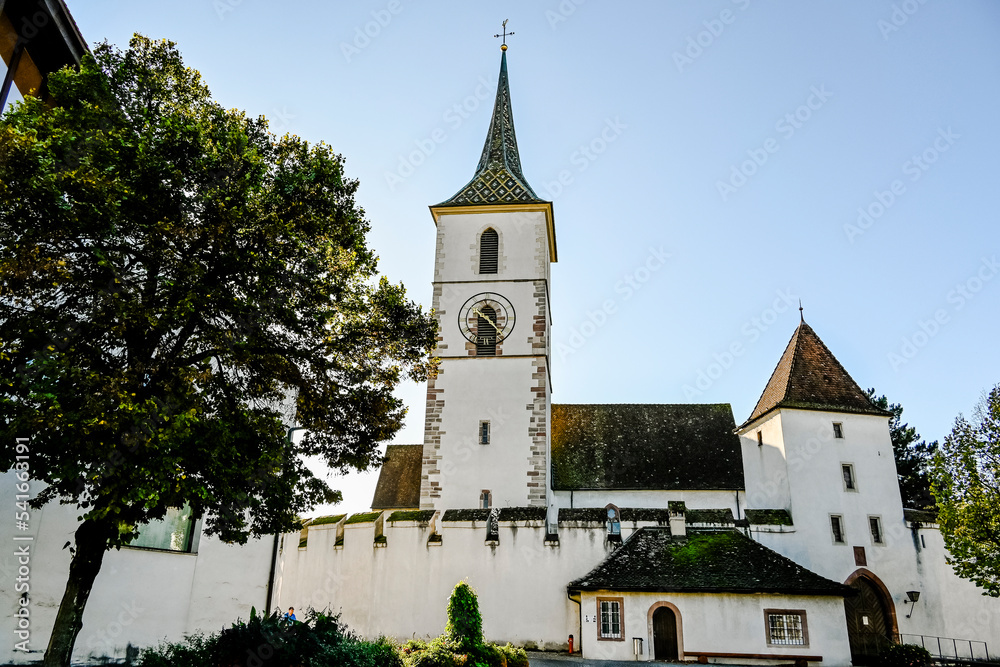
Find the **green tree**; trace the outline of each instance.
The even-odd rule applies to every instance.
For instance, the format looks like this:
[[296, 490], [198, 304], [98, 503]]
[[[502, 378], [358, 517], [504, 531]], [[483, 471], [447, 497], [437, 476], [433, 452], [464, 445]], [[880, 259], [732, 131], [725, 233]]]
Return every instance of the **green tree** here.
[[889, 421], [890, 434], [897, 471], [899, 488], [904, 507], [915, 509], [933, 509], [935, 504], [930, 489], [930, 466], [938, 445], [937, 440], [929, 443], [922, 439], [915, 429], [902, 421], [903, 407], [897, 403], [890, 403], [885, 395], [877, 396], [874, 389], [870, 388], [866, 393], [875, 406], [892, 414]]
[[[421, 381], [432, 367], [428, 355], [437, 332], [433, 319], [378, 273], [376, 257], [364, 239], [370, 226], [354, 198], [359, 183], [345, 176], [343, 159], [326, 145], [268, 133], [268, 122], [216, 104], [197, 72], [185, 67], [174, 44], [135, 36], [126, 51], [100, 44], [78, 72], [66, 69], [49, 77], [54, 106], [29, 97], [0, 121], [0, 470], [15, 467], [15, 438], [30, 438], [29, 476], [45, 485], [32, 504], [37, 508], [56, 498], [81, 510], [68, 579], [43, 664], [68, 665], [88, 597], [106, 550], [130, 543], [144, 524], [162, 518], [169, 508], [188, 505], [210, 533], [233, 543], [294, 528], [296, 514], [340, 496], [304, 466], [303, 456], [320, 455], [333, 470], [365, 469], [379, 463], [378, 445], [399, 430], [406, 409], [392, 391], [405, 376]], [[285, 438], [285, 426], [293, 419], [309, 433], [296, 445]]]
[[985, 394], [976, 407], [971, 422], [960, 414], [956, 419], [953, 429], [934, 458], [932, 473], [932, 491], [938, 503], [938, 521], [945, 545], [950, 555], [949, 561], [958, 576], [969, 579], [991, 596], [1000, 598], [1000, 383]]
[[476, 592], [463, 580], [455, 586], [449, 600], [447, 610], [448, 621], [446, 626], [445, 635], [448, 640], [465, 650], [474, 650], [483, 644], [482, 618], [479, 609]]

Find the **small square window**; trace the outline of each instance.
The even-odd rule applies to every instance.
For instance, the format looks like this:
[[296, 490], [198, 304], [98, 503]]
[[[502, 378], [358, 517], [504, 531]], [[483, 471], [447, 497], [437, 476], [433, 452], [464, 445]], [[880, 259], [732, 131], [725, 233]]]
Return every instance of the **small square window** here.
[[772, 646], [789, 646], [808, 647], [808, 630], [805, 610], [794, 610], [764, 609], [767, 637], [767, 645]]
[[842, 423], [834, 422], [833, 424], [834, 438], [838, 439], [842, 439], [844, 437], [843, 432], [843, 428]]
[[483, 421], [480, 421], [478, 439], [479, 445], [486, 445], [490, 444], [490, 423], [487, 419]]
[[599, 624], [598, 633], [598, 639], [603, 640], [623, 640], [624, 634], [622, 609], [623, 603], [623, 598], [598, 598], [598, 620]]
[[879, 545], [884, 544], [884, 539], [882, 530], [880, 517], [876, 516], [869, 516], [868, 519], [873, 543]]
[[844, 486], [844, 490], [851, 491], [856, 491], [857, 489], [856, 481], [854, 473], [853, 465], [849, 464], [842, 464], [842, 473]]
[[843, 520], [842, 516], [836, 515], [830, 515], [832, 535], [834, 543], [842, 544], [845, 543]]

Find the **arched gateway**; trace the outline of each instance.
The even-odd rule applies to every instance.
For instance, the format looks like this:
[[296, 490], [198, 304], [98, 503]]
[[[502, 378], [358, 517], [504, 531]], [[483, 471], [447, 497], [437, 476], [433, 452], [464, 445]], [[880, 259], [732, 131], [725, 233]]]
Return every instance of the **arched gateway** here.
[[889, 592], [879, 578], [868, 570], [862, 569], [851, 575], [845, 583], [858, 593], [845, 599], [845, 606], [852, 661], [855, 665], [863, 665], [874, 664], [879, 653], [892, 642], [898, 632], [896, 623], [895, 610]]

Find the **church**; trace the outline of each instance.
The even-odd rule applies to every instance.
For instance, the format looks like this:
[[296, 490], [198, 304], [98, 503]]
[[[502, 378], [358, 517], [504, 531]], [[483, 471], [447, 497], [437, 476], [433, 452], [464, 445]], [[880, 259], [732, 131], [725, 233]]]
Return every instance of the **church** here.
[[504, 45], [493, 114], [475, 175], [454, 196], [429, 208], [437, 231], [432, 303], [439, 323], [437, 375], [428, 381], [423, 444], [389, 446], [369, 513], [321, 517], [282, 537], [273, 586], [278, 604], [338, 609], [351, 627], [368, 636], [432, 637], [444, 630], [447, 595], [458, 581], [466, 580], [477, 590], [488, 638], [531, 648], [581, 652], [586, 659], [671, 660], [748, 664], [866, 664], [893, 640], [929, 645], [944, 637], [953, 656], [983, 658], [1000, 632], [1000, 603], [953, 574], [932, 514], [902, 507], [886, 412], [878, 410], [805, 320], [799, 322], [751, 414], [738, 423], [729, 404], [616, 404], [555, 404], [551, 403], [550, 266], [558, 259], [553, 204], [538, 197], [524, 177], [517, 147]]
[[[483, 151], [472, 179], [450, 198], [429, 208], [437, 232], [432, 304], [439, 322], [438, 371], [427, 383], [424, 442], [389, 446], [369, 512], [312, 518], [298, 531], [236, 547], [202, 534], [200, 522], [180, 513], [142, 536], [143, 543], [108, 554], [92, 595], [74, 658], [87, 662], [135, 655], [135, 648], [197, 632], [212, 632], [257, 608], [331, 608], [359, 635], [429, 638], [444, 631], [447, 598], [462, 579], [477, 589], [487, 639], [541, 650], [579, 653], [589, 659], [780, 665], [866, 665], [892, 641], [923, 644], [940, 656], [981, 659], [1000, 653], [1000, 603], [953, 573], [933, 514], [902, 507], [888, 421], [804, 319], [795, 328], [751, 414], [735, 416], [729, 404], [618, 404], [552, 404], [550, 269], [558, 257], [553, 204], [538, 197], [525, 178], [518, 153], [504, 45], [494, 107]], [[0, 660], [19, 664], [40, 659], [64, 586], [69, 557], [62, 546], [77, 527], [74, 509], [54, 504], [37, 511], [31, 565], [31, 652], [0, 649]], [[12, 591], [2, 590], [5, 627], [21, 628]], [[13, 506], [12, 472], [6, 472], [0, 499]], [[18, 567], [9, 550], [0, 563], [11, 581]], [[8, 545], [17, 535], [4, 527]]]

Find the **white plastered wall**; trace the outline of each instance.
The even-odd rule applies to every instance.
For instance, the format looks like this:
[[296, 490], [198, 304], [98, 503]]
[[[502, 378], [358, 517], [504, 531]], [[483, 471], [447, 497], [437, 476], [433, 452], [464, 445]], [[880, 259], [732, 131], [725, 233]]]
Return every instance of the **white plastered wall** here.
[[[774, 594], [714, 594], [587, 591], [580, 595], [584, 617], [582, 654], [585, 658], [601, 660], [635, 660], [633, 638], [643, 638], [643, 655], [638, 658], [646, 661], [654, 659], [652, 628], [649, 622], [651, 608], [662, 602], [670, 603], [680, 614], [680, 647], [684, 655], [683, 659], [692, 660], [697, 652], [745, 654], [738, 658], [711, 657], [709, 662], [744, 664], [775, 664], [773, 660], [746, 657], [750, 655], [773, 655], [777, 659], [784, 655], [822, 656], [822, 665], [847, 666], [851, 664], [846, 626], [843, 622], [843, 598], [831, 596], [809, 596]], [[767, 646], [764, 609], [801, 610], [806, 612], [809, 642], [807, 646]], [[624, 640], [620, 641], [598, 639], [598, 612], [597, 601], [599, 597], [622, 598], [624, 618]]]
[[[125, 548], [107, 553], [88, 602], [81, 631], [75, 644], [74, 661], [85, 661], [104, 656], [123, 659], [128, 643], [140, 647], [154, 645], [165, 639], [179, 641], [185, 634], [197, 631], [213, 632], [241, 617], [246, 618], [252, 606], [264, 607], [273, 539], [252, 540], [245, 546], [227, 545], [214, 538], [201, 535], [196, 554]], [[78, 511], [74, 507], [52, 503], [39, 510], [30, 510], [30, 531], [17, 532], [11, 520], [0, 529], [0, 537], [6, 545], [22, 545], [13, 538], [32, 535], [29, 569], [30, 654], [13, 650], [13, 642], [0, 641], [0, 662], [25, 663], [39, 660], [46, 646], [68, 576], [70, 553], [63, 545], [74, 540]], [[0, 607], [5, 637], [11, 638], [16, 625], [15, 610], [18, 604], [14, 586], [19, 566], [13, 547], [0, 551]], [[9, 472], [0, 477], [0, 504], [14, 508], [14, 476]], [[43, 487], [32, 482], [32, 497]]]

